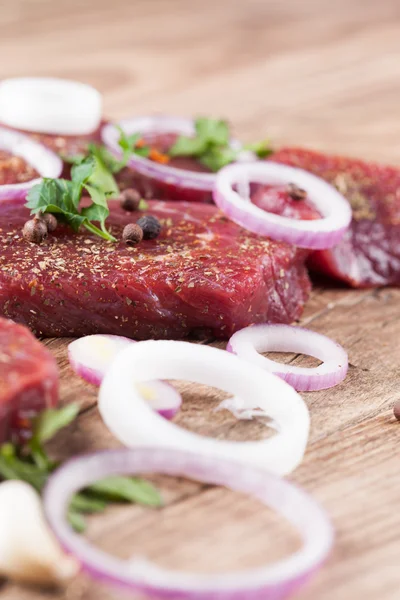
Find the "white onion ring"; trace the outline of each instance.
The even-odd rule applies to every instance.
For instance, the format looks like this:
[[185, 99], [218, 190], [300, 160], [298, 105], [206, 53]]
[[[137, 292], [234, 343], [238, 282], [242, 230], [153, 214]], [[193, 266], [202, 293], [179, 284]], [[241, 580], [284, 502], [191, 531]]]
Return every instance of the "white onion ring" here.
[[[107, 370], [115, 358], [121, 351], [136, 342], [123, 336], [98, 334], [83, 337], [75, 340], [68, 345], [68, 356], [70, 364], [75, 373], [91, 384], [99, 386]], [[165, 418], [172, 419], [179, 410], [182, 400], [180, 394], [174, 387], [165, 382], [155, 380], [146, 382], [136, 387], [141, 395], [155, 411]]]
[[59, 135], [86, 135], [95, 131], [100, 125], [102, 114], [102, 95], [94, 88], [80, 82], [56, 78], [34, 77], [16, 78], [3, 80], [0, 84], [0, 122], [11, 127], [27, 131]]
[[[287, 242], [304, 248], [317, 249], [331, 248], [341, 240], [352, 219], [352, 212], [348, 201], [331, 185], [307, 171], [268, 161], [260, 161], [252, 163], [235, 163], [223, 168], [217, 173], [213, 194], [216, 205], [232, 220], [249, 231], [275, 240]], [[251, 203], [247, 197], [243, 197], [232, 187], [238, 184], [243, 185], [244, 180], [253, 183], [279, 185], [292, 183], [305, 190], [311, 204], [322, 214], [322, 219], [310, 220], [298, 220], [267, 212]]]
[[[113, 362], [106, 374], [100, 387], [98, 407], [105, 424], [125, 446], [150, 445], [163, 448], [170, 447], [185, 451], [194, 451], [200, 454], [232, 459], [245, 464], [253, 464], [279, 474], [289, 473], [301, 462], [306, 446], [309, 430], [309, 412], [303, 400], [295, 390], [281, 379], [225, 351], [213, 347], [182, 342], [161, 340], [139, 342], [122, 351]], [[131, 382], [145, 381], [155, 379], [183, 379], [220, 388], [245, 400], [249, 408], [253, 406], [261, 408], [274, 422], [277, 433], [266, 440], [239, 442], [220, 440], [202, 436], [183, 429], [176, 425], [159, 417], [138, 394]]]
[[[36, 170], [42, 177], [51, 178], [59, 178], [63, 168], [62, 160], [53, 152], [40, 143], [34, 141], [24, 134], [1, 127], [0, 128], [0, 149], [8, 152], [15, 156], [20, 156]], [[0, 185], [0, 201], [5, 200], [14, 200], [25, 199], [28, 192], [32, 187], [40, 183], [41, 178], [37, 178], [30, 181], [19, 183]]]
[[[333, 530], [324, 512], [316, 502], [301, 489], [284, 480], [260, 470], [212, 456], [204, 456], [167, 449], [153, 449], [143, 447], [132, 451], [122, 450], [103, 452], [71, 460], [59, 469], [51, 476], [44, 492], [44, 508], [49, 523], [62, 546], [78, 560], [84, 569], [96, 579], [153, 597], [198, 600], [282, 600], [306, 582], [327, 557], [333, 543]], [[125, 560], [114, 557], [95, 547], [81, 536], [73, 532], [67, 522], [65, 516], [72, 494], [106, 476], [121, 474], [139, 475], [148, 472], [159, 472], [172, 476], [185, 476], [206, 483], [226, 486], [234, 490], [247, 493], [269, 506], [298, 529], [304, 539], [302, 548], [290, 556], [274, 564], [250, 570], [230, 573], [210, 574], [187, 573], [167, 570], [141, 557]]]
[[[277, 324], [278, 325], [263, 324], [248, 327], [236, 332], [229, 341], [227, 350], [250, 362], [279, 376], [299, 391], [312, 391], [330, 388], [343, 381], [346, 376], [348, 368], [348, 356], [344, 349], [338, 344], [326, 336], [303, 328]], [[304, 368], [276, 362], [260, 355], [259, 352], [292, 352], [306, 354], [321, 360], [324, 363], [314, 368]]]
[[[143, 175], [177, 187], [207, 191], [211, 191], [215, 183], [216, 173], [205, 173], [185, 170], [170, 166], [166, 164], [161, 164], [133, 153], [128, 164], [139, 173]], [[139, 133], [145, 136], [149, 134], [160, 134], [175, 133], [180, 135], [191, 136], [195, 134], [194, 120], [186, 118], [160, 115], [154, 116], [144, 116], [121, 120], [116, 124], [128, 135]], [[105, 125], [102, 129], [102, 141], [116, 156], [121, 157], [122, 153], [118, 143], [120, 133], [113, 123]], [[236, 140], [231, 140], [231, 148], [240, 150], [241, 144]]]

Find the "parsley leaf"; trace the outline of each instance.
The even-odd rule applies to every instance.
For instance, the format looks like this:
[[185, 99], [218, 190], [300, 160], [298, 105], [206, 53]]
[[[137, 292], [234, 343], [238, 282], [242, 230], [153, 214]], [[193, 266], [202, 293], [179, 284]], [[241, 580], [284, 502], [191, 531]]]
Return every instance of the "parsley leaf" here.
[[140, 133], [135, 133], [128, 136], [121, 127], [117, 127], [120, 133], [120, 137], [118, 143], [120, 147], [123, 152], [123, 156], [120, 162], [121, 168], [125, 167], [128, 163], [130, 156], [134, 153], [140, 156], [144, 157], [148, 157], [150, 153], [150, 147], [144, 144], [137, 145], [140, 140], [141, 142], [142, 136]]
[[77, 165], [89, 157], [93, 157], [97, 159], [111, 175], [117, 173], [127, 166], [130, 157], [134, 153], [147, 158], [151, 150], [149, 146], [141, 144], [137, 145], [142, 137], [140, 133], [136, 133], [128, 136], [121, 127], [117, 126], [120, 135], [118, 143], [123, 153], [122, 157], [119, 161], [104, 145], [93, 143], [89, 143], [85, 154], [67, 155], [61, 155], [63, 161], [72, 165]]
[[200, 137], [192, 137], [180, 136], [169, 150], [168, 153], [171, 157], [182, 156], [193, 156], [198, 157], [205, 153], [207, 149], [207, 141]]
[[88, 178], [84, 183], [100, 189], [104, 191], [106, 195], [112, 198], [118, 197], [119, 193], [119, 189], [114, 177], [113, 176], [113, 170], [116, 166], [116, 162], [113, 156], [104, 148], [100, 146], [92, 145], [89, 148], [90, 152], [90, 156], [94, 162], [94, 167]]
[[91, 143], [88, 147], [88, 153], [98, 159], [110, 173], [114, 174], [121, 170], [120, 161], [114, 157], [114, 156], [105, 146], [98, 144]]
[[123, 154], [121, 159], [119, 160], [103, 145], [92, 143], [88, 144], [88, 155], [80, 157], [81, 155], [69, 158], [68, 162], [75, 164], [79, 163], [83, 158], [92, 157], [97, 161], [97, 168], [102, 167], [102, 173], [98, 169], [93, 178], [97, 180], [101, 179], [104, 186], [109, 188], [111, 192], [113, 188], [117, 196], [119, 191], [113, 175], [119, 172], [126, 167], [132, 154], [134, 153], [147, 158], [150, 152], [150, 147], [145, 145], [137, 145], [141, 138], [141, 134], [137, 133], [128, 136], [121, 127], [116, 127], [119, 131], [120, 135], [118, 142]]
[[[107, 198], [118, 196], [119, 190], [112, 175], [102, 161], [96, 156], [90, 155], [72, 167], [71, 172], [71, 181], [63, 179], [46, 179], [32, 188], [28, 194], [26, 206], [31, 209], [31, 214], [42, 212], [48, 212], [56, 215], [59, 220], [67, 224], [76, 232], [83, 226], [93, 233], [107, 240], [112, 241], [117, 241], [106, 229], [105, 222], [109, 214]], [[79, 210], [79, 204], [84, 190], [88, 192], [93, 202], [92, 206]], [[101, 229], [94, 225], [93, 221], [100, 221]]]
[[208, 152], [199, 158], [199, 161], [211, 170], [211, 171], [216, 172], [225, 166], [236, 160], [238, 152], [234, 150], [228, 146], [225, 147], [215, 147], [211, 148]]
[[[219, 146], [225, 147], [229, 148], [229, 128], [226, 121], [214, 119], [210, 119], [201, 117], [195, 120], [195, 125], [196, 135], [191, 137], [185, 136], [179, 136], [168, 152], [171, 157], [182, 156], [192, 156], [206, 160], [209, 155], [217, 152]], [[213, 164], [213, 160], [210, 158], [210, 164]], [[211, 170], [218, 170], [211, 167]], [[205, 164], [204, 160], [200, 160]]]
[[90, 156], [86, 156], [80, 163], [74, 164], [71, 170], [71, 178], [73, 182], [77, 185], [84, 185], [94, 173], [96, 166], [96, 162], [94, 158]]
[[258, 158], [265, 158], [272, 154], [273, 150], [271, 146], [269, 139], [254, 143], [246, 144], [243, 148], [252, 152], [257, 155]]
[[[168, 154], [172, 157], [183, 156], [191, 156], [195, 158], [213, 172], [216, 172], [225, 166], [237, 160], [242, 149], [235, 150], [230, 147], [230, 135], [228, 123], [224, 120], [200, 117], [194, 121], [195, 127], [195, 135], [191, 137], [185, 136], [179, 136], [169, 150]], [[268, 140], [257, 143], [245, 145], [243, 149], [252, 151], [259, 158], [264, 158], [268, 156], [272, 153], [272, 149]]]
[[80, 153], [72, 155], [64, 154], [65, 153], [60, 153], [60, 157], [65, 163], [73, 165], [79, 163], [87, 157], [87, 153]]
[[182, 156], [193, 156], [212, 171], [216, 172], [224, 166], [235, 160], [237, 156], [237, 152], [230, 147], [230, 136], [228, 123], [225, 120], [200, 117], [194, 121], [195, 129], [195, 135], [191, 137], [185, 136], [179, 136], [168, 152], [171, 157]]
[[224, 120], [200, 117], [195, 120], [195, 129], [198, 137], [204, 140], [211, 145], [217, 145], [224, 146], [229, 144], [229, 138], [230, 136], [228, 123]]

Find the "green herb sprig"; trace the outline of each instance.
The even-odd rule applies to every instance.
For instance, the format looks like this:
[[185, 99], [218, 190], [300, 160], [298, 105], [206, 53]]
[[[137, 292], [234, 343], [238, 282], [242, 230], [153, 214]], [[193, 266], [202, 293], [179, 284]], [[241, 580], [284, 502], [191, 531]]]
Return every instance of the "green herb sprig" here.
[[[109, 214], [108, 199], [119, 196], [119, 190], [111, 173], [101, 160], [96, 156], [92, 154], [72, 166], [71, 173], [71, 180], [61, 179], [45, 179], [40, 183], [32, 188], [28, 194], [26, 206], [31, 209], [31, 214], [48, 212], [56, 215], [57, 219], [68, 224], [74, 231], [78, 231], [82, 225], [91, 232], [106, 240], [115, 242], [116, 240], [107, 230], [105, 222]], [[80, 209], [80, 201], [84, 191], [92, 198], [92, 205]], [[100, 222], [100, 229], [93, 223]]]
[[[105, 223], [109, 214], [108, 199], [119, 197], [120, 191], [114, 176], [126, 166], [132, 153], [147, 157], [151, 149], [146, 146], [140, 147], [136, 146], [141, 134], [126, 135], [120, 127], [120, 134], [119, 145], [122, 151], [122, 158], [119, 160], [102, 145], [92, 143], [88, 145], [87, 153], [62, 157], [65, 161], [72, 165], [71, 172], [71, 180], [61, 179], [45, 179], [39, 184], [33, 187], [28, 194], [26, 206], [31, 209], [31, 214], [48, 212], [53, 214], [61, 221], [68, 224], [76, 233], [82, 225], [91, 232], [106, 240], [113, 242], [117, 241], [107, 229]], [[80, 208], [81, 197], [85, 192], [92, 198], [92, 204], [88, 207]], [[93, 223], [100, 222], [100, 229]]]
[[[121, 127], [117, 126], [120, 136], [118, 142], [118, 144], [122, 152], [122, 158], [118, 159], [103, 145], [91, 143], [88, 146], [88, 154], [93, 156], [112, 174], [116, 174], [126, 167], [132, 154], [136, 154], [143, 157], [148, 157], [150, 153], [151, 147], [137, 143], [143, 138], [139, 132], [131, 135], [126, 134]], [[82, 155], [78, 155], [75, 157], [70, 157], [70, 162], [78, 161], [78, 164], [82, 159]]]
[[[3, 444], [0, 448], [0, 478], [22, 480], [28, 483], [41, 493], [51, 473], [59, 466], [58, 462], [52, 460], [45, 451], [44, 444], [52, 439], [59, 431], [72, 423], [78, 415], [79, 409], [78, 404], [72, 404], [60, 409], [49, 409], [42, 412], [35, 421], [31, 440], [23, 447], [18, 447], [10, 443]], [[72, 497], [68, 513], [68, 519], [74, 529], [80, 532], [84, 531], [86, 525], [84, 515], [103, 512], [110, 503], [129, 502], [154, 507], [162, 506], [162, 499], [159, 492], [148, 482], [139, 478], [118, 476], [111, 476], [95, 483]]]
[[123, 152], [122, 160], [120, 161], [123, 166], [126, 166], [132, 154], [136, 154], [146, 158], [150, 155], [151, 147], [145, 144], [138, 145], [138, 142], [142, 140], [143, 136], [139, 133], [135, 133], [131, 135], [126, 135], [121, 127], [117, 127], [118, 131], [119, 129], [120, 137], [118, 143]]
[[195, 129], [195, 133], [194, 137], [180, 136], [169, 150], [168, 154], [172, 157], [184, 156], [193, 157], [213, 172], [217, 172], [223, 167], [237, 160], [239, 153], [243, 150], [249, 150], [253, 152], [260, 158], [264, 158], [273, 152], [268, 140], [254, 144], [245, 145], [239, 150], [233, 149], [230, 144], [230, 133], [228, 123], [224, 120], [200, 117], [194, 120]]

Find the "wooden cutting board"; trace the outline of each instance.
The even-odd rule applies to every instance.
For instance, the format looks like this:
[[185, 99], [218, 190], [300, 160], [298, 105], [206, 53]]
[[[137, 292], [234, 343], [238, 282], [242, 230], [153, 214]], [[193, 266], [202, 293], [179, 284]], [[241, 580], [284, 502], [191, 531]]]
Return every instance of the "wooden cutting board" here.
[[[3, 0], [0, 4], [0, 46], [2, 50], [0, 77], [31, 74], [78, 78], [92, 83], [105, 93], [105, 112], [112, 117], [152, 111], [180, 114], [226, 115], [235, 125], [238, 134], [249, 140], [268, 134], [277, 144], [288, 142], [392, 162], [400, 162], [400, 120], [397, 113], [400, 94], [400, 10], [396, 0], [311, 1], [305, 2], [254, 0], [191, 0], [86, 1], [76, 0]], [[400, 537], [400, 488], [398, 454], [400, 426], [392, 417], [392, 405], [400, 396], [400, 289], [356, 290], [322, 286], [315, 288], [301, 323], [338, 340], [349, 352], [351, 364], [347, 381], [333, 390], [304, 394], [312, 419], [310, 443], [302, 466], [290, 477], [318, 498], [331, 516], [338, 536], [330, 559], [308, 588], [296, 596], [301, 600], [396, 600], [399, 596], [398, 541]], [[274, 516], [246, 497], [195, 483], [154, 478], [163, 491], [166, 505], [161, 511], [148, 511], [138, 507], [115, 509], [90, 521], [89, 534], [97, 543], [126, 557], [138, 551], [165, 566], [200, 571], [256, 566], [296, 548], [297, 540]], [[79, 400], [83, 409], [77, 424], [61, 435], [51, 450], [59, 457], [117, 445], [103, 425], [96, 410], [96, 390], [72, 375], [67, 362], [67, 340], [45, 341], [59, 361], [62, 380], [62, 403]], [[224, 439], [257, 439], [265, 435], [265, 425], [255, 422], [237, 422], [227, 412], [212, 412], [221, 397], [217, 391], [183, 383], [184, 407], [176, 422], [192, 430]], [[1, 589], [2, 600], [80, 600], [114, 600], [121, 596], [81, 577], [64, 592], [47, 595], [6, 583]], [[288, 355], [295, 364], [310, 365], [312, 360]]]

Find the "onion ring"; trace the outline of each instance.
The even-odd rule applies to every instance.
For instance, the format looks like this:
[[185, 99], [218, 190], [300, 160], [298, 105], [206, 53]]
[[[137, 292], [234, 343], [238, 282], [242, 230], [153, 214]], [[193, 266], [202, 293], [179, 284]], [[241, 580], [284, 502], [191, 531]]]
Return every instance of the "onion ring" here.
[[[126, 446], [149, 445], [165, 448], [169, 447], [237, 460], [242, 463], [255, 465], [279, 474], [289, 473], [301, 462], [307, 442], [309, 430], [309, 412], [304, 402], [294, 389], [278, 377], [227, 352], [216, 348], [184, 342], [158, 340], [139, 342], [122, 351], [115, 359], [106, 373], [100, 388], [98, 406], [104, 422], [114, 435]], [[220, 440], [202, 436], [183, 429], [177, 425], [163, 419], [151, 409], [131, 383], [154, 379], [184, 379], [221, 388], [227, 392], [244, 399], [250, 408], [254, 406], [261, 408], [274, 422], [273, 426], [278, 432], [267, 440], [239, 442]]]
[[[325, 514], [318, 504], [301, 489], [284, 480], [260, 470], [211, 456], [204, 456], [168, 449], [138, 448], [132, 451], [122, 450], [103, 452], [71, 460], [52, 475], [44, 491], [44, 509], [50, 526], [63, 547], [79, 561], [84, 569], [95, 578], [107, 583], [160, 598], [177, 598], [193, 600], [282, 600], [307, 581], [326, 559], [333, 543], [333, 530]], [[275, 510], [295, 526], [303, 537], [303, 547], [295, 553], [272, 565], [241, 572], [203, 575], [166, 570], [140, 557], [135, 557], [127, 561], [109, 555], [72, 531], [65, 517], [72, 494], [106, 476], [120, 474], [140, 475], [147, 472], [160, 472], [173, 476], [186, 476], [202, 482], [226, 486], [234, 490], [248, 493]]]
[[[250, 362], [279, 376], [299, 391], [312, 391], [330, 388], [343, 381], [346, 376], [348, 368], [348, 359], [347, 354], [341, 346], [326, 336], [303, 328], [286, 325], [279, 325], [262, 324], [248, 327], [236, 332], [229, 341], [227, 350]], [[319, 359], [324, 363], [314, 368], [304, 368], [276, 362], [258, 354], [267, 351], [303, 353]]]
[[[333, 247], [342, 239], [352, 219], [352, 212], [348, 201], [332, 186], [320, 178], [304, 170], [268, 161], [260, 161], [249, 163], [237, 163], [226, 166], [217, 173], [213, 194], [216, 205], [233, 221], [251, 232], [279, 241], [283, 241], [303, 248], [316, 249], [325, 249]], [[251, 203], [250, 199], [232, 188], [241, 185], [246, 179], [248, 183], [256, 183], [272, 185], [279, 185], [292, 183], [305, 190], [310, 201], [323, 217], [313, 220], [298, 220], [267, 212]]]
[[102, 95], [94, 88], [80, 82], [57, 78], [36, 77], [6, 79], [0, 82], [0, 122], [11, 127], [27, 131], [57, 135], [86, 135], [95, 131], [100, 125], [102, 114]]
[[[22, 157], [27, 162], [43, 177], [50, 178], [58, 178], [62, 172], [63, 166], [61, 159], [54, 153], [41, 144], [34, 141], [27, 136], [15, 131], [0, 127], [0, 149], [10, 152], [13, 155]], [[25, 199], [27, 194], [30, 189], [41, 181], [41, 177], [22, 183], [0, 185], [0, 201], [5, 200], [16, 200]]]

